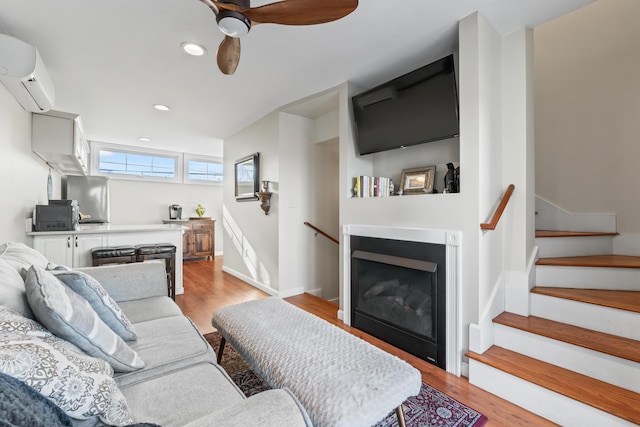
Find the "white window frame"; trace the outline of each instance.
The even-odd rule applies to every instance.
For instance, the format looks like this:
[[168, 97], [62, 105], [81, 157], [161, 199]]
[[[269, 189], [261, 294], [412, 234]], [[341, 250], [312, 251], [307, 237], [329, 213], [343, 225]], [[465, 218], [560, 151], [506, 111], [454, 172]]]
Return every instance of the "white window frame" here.
[[224, 181], [224, 175], [222, 181], [218, 182], [212, 181], [198, 180], [194, 180], [189, 178], [189, 166], [188, 168], [189, 161], [199, 161], [209, 163], [220, 163], [224, 168], [223, 158], [221, 157], [206, 156], [202, 155], [184, 153], [183, 158], [183, 181], [185, 184], [208, 185], [221, 186]]
[[[116, 144], [91, 141], [91, 166], [90, 171], [91, 175], [100, 176], [107, 176], [113, 179], [131, 180], [148, 182], [183, 183], [183, 154], [169, 151], [150, 149], [140, 147], [128, 146]], [[113, 173], [103, 173], [99, 172], [99, 154], [101, 150], [108, 151], [115, 151], [129, 154], [148, 155], [153, 155], [171, 158], [175, 159], [175, 178], [168, 178], [130, 175]]]

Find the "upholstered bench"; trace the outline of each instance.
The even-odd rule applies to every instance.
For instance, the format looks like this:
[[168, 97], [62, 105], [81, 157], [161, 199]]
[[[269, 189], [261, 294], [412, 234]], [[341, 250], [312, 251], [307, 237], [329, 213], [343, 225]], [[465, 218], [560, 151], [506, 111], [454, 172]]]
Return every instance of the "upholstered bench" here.
[[219, 361], [227, 340], [251, 366], [272, 388], [288, 387], [300, 401], [309, 414], [314, 426], [346, 426], [350, 427], [374, 425], [395, 409], [400, 426], [405, 426], [402, 404], [408, 397], [418, 395], [421, 385], [421, 375], [418, 370], [400, 359], [331, 324], [276, 297], [272, 297], [225, 307], [214, 312], [211, 323], [223, 337], [218, 354]]

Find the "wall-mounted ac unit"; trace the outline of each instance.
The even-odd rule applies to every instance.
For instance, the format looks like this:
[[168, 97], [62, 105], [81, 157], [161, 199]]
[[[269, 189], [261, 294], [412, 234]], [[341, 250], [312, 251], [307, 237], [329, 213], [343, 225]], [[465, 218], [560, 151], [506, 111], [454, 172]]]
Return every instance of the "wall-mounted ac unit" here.
[[36, 48], [18, 39], [4, 34], [0, 34], [0, 80], [12, 94], [25, 110], [33, 112], [45, 112], [54, 106], [55, 94], [53, 83]]

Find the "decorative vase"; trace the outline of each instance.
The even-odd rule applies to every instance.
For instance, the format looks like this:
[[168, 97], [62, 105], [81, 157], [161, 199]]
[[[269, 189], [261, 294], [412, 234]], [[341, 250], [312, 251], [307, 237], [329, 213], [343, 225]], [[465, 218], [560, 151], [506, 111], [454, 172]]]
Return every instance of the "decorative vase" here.
[[198, 204], [196, 208], [196, 214], [200, 217], [202, 217], [206, 211], [206, 210], [202, 204]]

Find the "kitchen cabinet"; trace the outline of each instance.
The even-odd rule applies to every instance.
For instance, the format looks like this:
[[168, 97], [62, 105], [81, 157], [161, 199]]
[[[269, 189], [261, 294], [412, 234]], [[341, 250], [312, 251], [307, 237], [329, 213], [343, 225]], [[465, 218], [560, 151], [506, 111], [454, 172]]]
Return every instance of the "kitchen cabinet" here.
[[79, 115], [75, 114], [56, 111], [49, 111], [45, 113], [33, 113], [32, 118], [32, 150], [50, 166], [64, 175], [87, 175], [89, 167], [89, 148]]
[[207, 219], [191, 219], [181, 223], [186, 229], [183, 238], [183, 259], [189, 259], [202, 258], [213, 259], [215, 250], [215, 220]]
[[106, 234], [57, 234], [55, 235], [35, 236], [33, 246], [38, 251], [44, 255], [50, 262], [61, 265], [73, 268], [87, 267], [92, 265], [91, 250], [96, 247], [106, 246]]

